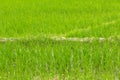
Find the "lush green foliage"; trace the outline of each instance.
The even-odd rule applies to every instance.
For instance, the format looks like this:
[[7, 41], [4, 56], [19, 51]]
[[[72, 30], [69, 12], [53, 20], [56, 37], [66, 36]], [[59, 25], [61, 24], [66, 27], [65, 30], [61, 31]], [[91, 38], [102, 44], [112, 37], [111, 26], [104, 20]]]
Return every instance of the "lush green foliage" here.
[[[2, 1], [2, 0], [0, 2], [0, 33], [1, 31], [0, 37], [13, 37], [34, 36], [44, 34], [56, 34], [61, 35], [59, 34], [64, 34], [74, 29], [80, 29], [92, 27], [93, 28], [98, 25], [104, 23], [119, 19], [120, 15], [119, 11], [120, 11], [119, 1], [117, 0], [109, 0], [105, 1], [97, 0], [85, 0], [87, 1], [81, 0], [82, 1], [74, 0], [59, 0], [61, 1], [55, 0], [31, 0], [18, 0], [20, 1], [12, 0], [13, 1], [6, 0]], [[111, 26], [109, 26], [110, 30], [111, 28], [112, 27], [112, 29], [118, 29], [119, 24], [115, 24], [118, 25], [118, 26], [115, 27]], [[100, 29], [98, 26], [97, 30], [95, 27], [95, 32]], [[84, 35], [86, 32], [83, 31], [83, 34], [84, 36], [88, 36], [89, 35]], [[108, 35], [110, 33], [106, 30], [103, 31], [107, 31], [106, 35]], [[116, 31], [117, 34], [120, 29]], [[80, 33], [82, 32], [78, 31], [76, 32]], [[93, 36], [94, 36], [94, 34], [90, 34]], [[78, 33], [77, 36], [79, 36], [80, 37]], [[75, 32], [74, 34], [71, 35], [75, 35]], [[102, 31], [104, 29], [103, 27]], [[114, 35], [114, 30], [113, 33]]]
[[[109, 80], [120, 79], [120, 51], [120, 22], [119, 24], [120, 18], [120, 0], [4, 0], [0, 0], [0, 38], [7, 38], [11, 37], [16, 38], [20, 38], [21, 40], [10, 42], [0, 42], [0, 79], [3, 80], [48, 80], [62, 79], [71, 80], [98, 80], [96, 79], [105, 80]], [[53, 36], [77, 37], [81, 38], [85, 37], [106, 38], [110, 37], [115, 38], [114, 41], [107, 41], [99, 42], [97, 39], [92, 42], [85, 42], [63, 41], [59, 41], [48, 39]]]

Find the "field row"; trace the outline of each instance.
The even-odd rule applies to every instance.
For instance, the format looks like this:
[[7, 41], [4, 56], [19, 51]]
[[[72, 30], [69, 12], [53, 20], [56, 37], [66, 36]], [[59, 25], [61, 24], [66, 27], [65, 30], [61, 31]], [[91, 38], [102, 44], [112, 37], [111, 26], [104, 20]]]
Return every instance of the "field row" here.
[[0, 66], [1, 74], [0, 72], [1, 78], [2, 79], [8, 79], [8, 78], [12, 80], [22, 79], [28, 79], [39, 78], [43, 80], [47, 80], [48, 79], [53, 78], [56, 76], [60, 78], [76, 79], [75, 78], [86, 80], [84, 79], [103, 79], [107, 79], [114, 80], [115, 78], [119, 78], [120, 73], [119, 72], [120, 66], [119, 61], [120, 63], [120, 51], [119, 40], [112, 43], [107, 41], [104, 43], [99, 43], [98, 41], [94, 41], [94, 43], [82, 43], [78, 42], [60, 41], [55, 41], [47, 39], [42, 39], [42, 38], [38, 40], [25, 40], [17, 42], [12, 43], [10, 42], [4, 43], [0, 43], [0, 59], [1, 61]]

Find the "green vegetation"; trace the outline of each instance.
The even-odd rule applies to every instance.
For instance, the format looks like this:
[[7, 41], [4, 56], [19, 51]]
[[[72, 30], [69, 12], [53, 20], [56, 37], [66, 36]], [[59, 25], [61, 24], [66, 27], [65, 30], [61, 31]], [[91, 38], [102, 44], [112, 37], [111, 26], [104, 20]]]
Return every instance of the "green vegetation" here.
[[[2, 1], [2, 0], [0, 2], [0, 80], [119, 80], [120, 78], [120, 49], [120, 22], [119, 24], [120, 18], [120, 0], [84, 0], [44, 0], [6, 0]], [[70, 40], [59, 40], [51, 39], [51, 37], [80, 38], [85, 38], [87, 37], [89, 38], [93, 37], [101, 40], [96, 39], [91, 42], [85, 42]], [[19, 39], [17, 40], [9, 41], [5, 41], [4, 37], [10, 39], [8, 38]], [[111, 40], [103, 40], [108, 38]]]

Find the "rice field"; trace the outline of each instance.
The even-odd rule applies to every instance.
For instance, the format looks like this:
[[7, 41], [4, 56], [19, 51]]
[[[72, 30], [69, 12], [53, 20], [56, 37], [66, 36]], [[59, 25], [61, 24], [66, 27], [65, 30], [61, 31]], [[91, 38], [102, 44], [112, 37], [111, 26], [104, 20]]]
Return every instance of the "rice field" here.
[[120, 78], [120, 22], [120, 1], [118, 0], [61, 0], [59, 1], [57, 0], [3, 0], [5, 1], [0, 0], [0, 80], [119, 80]]

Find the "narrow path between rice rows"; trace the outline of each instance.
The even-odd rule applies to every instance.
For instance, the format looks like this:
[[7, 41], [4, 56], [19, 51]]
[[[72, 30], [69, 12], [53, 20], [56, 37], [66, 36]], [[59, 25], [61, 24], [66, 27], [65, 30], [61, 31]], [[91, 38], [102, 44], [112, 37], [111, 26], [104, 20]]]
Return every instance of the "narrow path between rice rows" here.
[[[68, 41], [81, 42], [92, 42], [96, 40], [98, 40], [100, 42], [109, 41], [113, 42], [116, 38], [114, 36], [112, 36], [108, 38], [98, 37], [99, 38], [93, 37], [88, 37], [80, 38], [76, 37], [72, 38], [70, 37], [66, 38], [65, 36], [68, 34], [73, 33], [78, 31], [78, 32], [82, 30], [90, 30], [91, 29], [91, 25], [89, 28], [85, 29], [75, 29], [66, 33], [61, 35], [62, 36], [55, 36], [47, 37], [45, 38], [51, 39], [57, 41]], [[18, 41], [24, 39], [26, 38], [24, 38], [0, 38], [0, 42], [11, 42]], [[97, 25], [96, 26], [96, 27], [93, 28], [99, 27], [102, 26], [106, 26], [117, 23], [119, 20], [120, 22], [120, 18], [118, 18], [118, 19], [107, 22]], [[119, 35], [117, 38], [118, 39], [119, 39]], [[51, 33], [51, 35], [52, 35], [52, 34]], [[30, 37], [30, 39], [31, 39], [31, 38]], [[33, 37], [33, 39], [34, 39], [34, 38]], [[38, 39], [38, 38], [37, 37], [37, 39]], [[29, 40], [29, 39], [28, 38], [28, 40]]]

